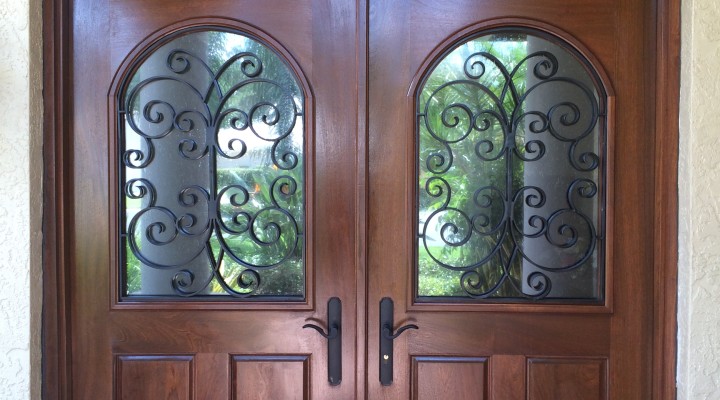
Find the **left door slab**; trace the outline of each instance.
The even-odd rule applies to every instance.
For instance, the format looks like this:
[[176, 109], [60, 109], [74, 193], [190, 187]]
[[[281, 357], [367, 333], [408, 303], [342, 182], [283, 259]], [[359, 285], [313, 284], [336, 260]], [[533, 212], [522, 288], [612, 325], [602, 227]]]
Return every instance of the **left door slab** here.
[[[356, 370], [356, 228], [356, 202], [357, 84], [347, 81], [358, 76], [356, 3], [325, 0], [275, 1], [198, 0], [190, 3], [165, 0], [140, 1], [78, 0], [72, 3], [70, 83], [68, 112], [63, 117], [69, 127], [72, 184], [65, 189], [73, 207], [64, 210], [64, 219], [70, 223], [65, 240], [70, 262], [63, 267], [70, 278], [71, 383], [74, 399], [267, 399], [320, 399], [355, 398], [355, 374], [344, 374], [341, 385], [329, 385], [326, 339], [301, 326], [309, 322], [326, 324], [328, 298], [339, 297], [342, 302], [342, 370]], [[169, 36], [186, 29], [218, 29], [244, 33], [266, 43], [282, 56], [300, 80], [304, 90], [304, 181], [300, 184], [304, 192], [304, 285], [299, 298], [237, 297], [223, 295], [187, 299], [169, 292], [159, 296], [124, 296], [129, 292], [122, 267], [122, 194], [120, 181], [123, 177], [118, 129], [118, 91], [122, 77], [138, 58]], [[264, 121], [272, 121], [271, 110]], [[278, 192], [288, 194], [281, 184]]]

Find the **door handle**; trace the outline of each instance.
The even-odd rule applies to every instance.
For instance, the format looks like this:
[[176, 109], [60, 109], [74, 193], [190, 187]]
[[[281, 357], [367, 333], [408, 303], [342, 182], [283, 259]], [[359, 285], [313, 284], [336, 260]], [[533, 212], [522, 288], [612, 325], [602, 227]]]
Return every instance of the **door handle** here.
[[379, 363], [381, 385], [387, 386], [391, 385], [393, 380], [393, 341], [408, 329], [419, 329], [418, 325], [412, 324], [405, 325], [399, 328], [393, 334], [394, 316], [394, 304], [392, 298], [386, 297], [380, 301], [380, 330], [379, 334], [380, 352]]
[[340, 384], [342, 379], [342, 360], [341, 329], [342, 320], [341, 311], [341, 300], [337, 297], [333, 297], [328, 300], [327, 315], [327, 320], [328, 332], [325, 332], [320, 326], [313, 324], [307, 324], [303, 325], [303, 329], [308, 328], [314, 329], [327, 340], [328, 368], [328, 380], [331, 386], [336, 386]]

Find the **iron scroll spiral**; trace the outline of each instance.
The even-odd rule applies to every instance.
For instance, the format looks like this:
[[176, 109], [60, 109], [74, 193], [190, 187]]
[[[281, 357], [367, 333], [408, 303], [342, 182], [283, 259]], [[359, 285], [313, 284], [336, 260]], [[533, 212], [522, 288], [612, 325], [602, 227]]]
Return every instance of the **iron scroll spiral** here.
[[[423, 212], [417, 233], [421, 253], [436, 265], [459, 274], [459, 285], [464, 295], [474, 299], [505, 298], [545, 299], [553, 295], [553, 276], [585, 268], [597, 259], [599, 243], [603, 240], [602, 221], [591, 208], [602, 207], [602, 182], [604, 178], [603, 139], [605, 116], [603, 90], [594, 76], [584, 79], [568, 74], [561, 61], [567, 61], [570, 55], [557, 56], [552, 50], [529, 51], [509, 65], [494, 51], [478, 50], [464, 53], [461, 70], [456, 76], [434, 78], [431, 71], [424, 79], [417, 93], [418, 189], [418, 210]], [[574, 172], [574, 177], [565, 183], [564, 193], [556, 193], [557, 188], [546, 188], [542, 181], [525, 180], [522, 171], [546, 161], [551, 149], [557, 155], [557, 148], [564, 148], [565, 159], [552, 159], [557, 163], [566, 163], [565, 170]], [[473, 188], [466, 187], [473, 179], [463, 178], [455, 167], [460, 161], [474, 164], [478, 175], [494, 173], [499, 179], [480, 179], [483, 183]], [[527, 244], [541, 242], [547, 250], [568, 254], [563, 258], [542, 257]], [[457, 55], [451, 51], [433, 67]], [[459, 191], [469, 192], [465, 201], [456, 198]], [[532, 271], [523, 273], [521, 269], [530, 267]], [[464, 256], [451, 257], [450, 253]]]
[[[126, 144], [120, 155], [124, 176], [142, 176], [121, 180], [124, 205], [131, 200], [141, 204], [121, 222], [127, 228], [122, 234], [129, 253], [143, 265], [154, 269], [174, 271], [170, 284], [176, 295], [187, 297], [207, 293], [211, 283], [216, 282], [227, 295], [240, 298], [254, 296], [263, 284], [260, 272], [276, 268], [302, 256], [304, 226], [301, 215], [303, 211], [303, 175], [302, 156], [292, 142], [292, 132], [303, 131], [303, 92], [290, 69], [275, 51], [261, 44], [258, 51], [241, 50], [220, 61], [198, 56], [188, 49], [165, 46], [168, 50], [163, 71], [152, 76], [138, 78], [126, 84], [127, 90], [121, 94], [119, 116], [120, 142]], [[236, 169], [252, 151], [252, 142], [268, 143], [270, 166], [266, 175], [272, 177], [268, 187], [251, 186], [240, 179], [229, 181], [218, 178], [219, 165], [234, 165]], [[160, 156], [157, 149], [161, 145], [174, 147], [174, 155], [166, 152], [161, 155], [188, 170], [203, 168], [207, 177], [198, 182], [183, 182], [176, 193], [167, 193], [169, 186], [157, 171]], [[243, 268], [236, 276], [226, 277], [222, 267], [225, 261], [235, 263]], [[284, 75], [269, 71], [268, 63], [285, 70]], [[248, 247], [263, 250], [265, 257], [246, 251]], [[160, 172], [164, 174], [183, 174], [181, 170]], [[243, 240], [243, 250], [236, 245], [238, 237]], [[208, 270], [199, 274], [199, 264]], [[136, 142], [125, 141], [132, 136]]]

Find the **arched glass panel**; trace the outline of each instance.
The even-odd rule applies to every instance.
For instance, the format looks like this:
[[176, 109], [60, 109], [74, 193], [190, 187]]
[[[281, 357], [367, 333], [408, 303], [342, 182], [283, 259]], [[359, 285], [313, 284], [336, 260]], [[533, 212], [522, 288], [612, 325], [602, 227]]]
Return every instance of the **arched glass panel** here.
[[123, 296], [160, 296], [164, 297], [229, 295], [242, 298], [303, 300], [305, 291], [304, 255], [305, 241], [304, 93], [293, 70], [280, 55], [256, 38], [233, 31], [197, 29], [180, 33], [148, 52], [123, 86], [119, 96], [120, 223], [121, 287]]
[[463, 41], [449, 50], [432, 65], [422, 80], [416, 93], [417, 115], [417, 168], [416, 295], [420, 301], [465, 300], [482, 299], [496, 301], [546, 300], [600, 302], [604, 297], [604, 230], [606, 147], [606, 94], [589, 62], [564, 42], [539, 31], [523, 28], [506, 28], [484, 33]]

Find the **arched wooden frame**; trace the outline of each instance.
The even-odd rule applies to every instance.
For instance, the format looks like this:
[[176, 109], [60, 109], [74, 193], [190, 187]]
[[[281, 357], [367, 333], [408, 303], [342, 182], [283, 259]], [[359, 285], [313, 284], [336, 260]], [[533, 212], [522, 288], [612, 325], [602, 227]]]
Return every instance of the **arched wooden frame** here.
[[179, 22], [155, 31], [134, 47], [118, 68], [108, 92], [108, 120], [113, 122], [109, 129], [108, 141], [111, 145], [110, 149], [109, 194], [111, 199], [119, 199], [120, 161], [118, 155], [118, 140], [120, 127], [117, 113], [124, 90], [130, 79], [147, 58], [157, 49], [182, 34], [210, 30], [223, 31], [249, 37], [268, 47], [288, 66], [304, 95], [303, 113], [305, 139], [303, 152], [304, 176], [305, 229], [304, 246], [305, 295], [303, 301], [274, 301], [269, 298], [261, 298], [239, 301], [227, 296], [217, 296], [217, 298], [179, 299], [164, 297], [155, 299], [127, 297], [122, 296], [120, 275], [122, 271], [120, 252], [125, 250], [120, 248], [119, 229], [120, 213], [124, 212], [117, 201], [109, 205], [111, 250], [109, 262], [113, 269], [111, 273], [111, 296], [110, 303], [112, 308], [130, 308], [153, 309], [174, 308], [201, 309], [311, 309], [313, 304], [313, 280], [312, 225], [313, 183], [313, 151], [314, 147], [313, 132], [313, 100], [311, 87], [305, 75], [290, 52], [268, 34], [251, 25], [235, 20], [220, 18], [198, 18]]
[[[426, 82], [438, 64], [457, 48], [467, 42], [477, 38], [498, 33], [527, 33], [548, 41], [565, 50], [582, 65], [598, 91], [599, 101], [605, 115], [599, 118], [600, 130], [601, 165], [599, 167], [600, 224], [604, 226], [605, 237], [612, 237], [613, 205], [613, 168], [614, 104], [615, 93], [608, 75], [599, 60], [577, 39], [565, 31], [546, 23], [527, 19], [509, 18], [502, 18], [479, 22], [455, 32], [438, 45], [428, 56], [417, 71], [408, 91], [408, 101], [412, 102], [412, 112], [417, 112], [419, 106], [417, 102]], [[411, 199], [415, 202], [408, 207], [408, 221], [412, 221], [409, 227], [409, 237], [413, 238], [409, 254], [413, 254], [412, 265], [408, 266], [410, 291], [408, 301], [413, 310], [441, 311], [456, 310], [503, 310], [510, 306], [515, 311], [542, 312], [556, 312], [607, 313], [612, 311], [612, 240], [604, 240], [601, 258], [604, 264], [599, 294], [602, 300], [592, 302], [579, 306], [582, 302], [556, 300], [545, 304], [531, 301], [521, 302], [500, 299], [487, 301], [477, 301], [472, 299], [454, 298], [420, 299], [417, 293], [418, 283], [418, 251], [417, 247], [418, 185], [419, 168], [416, 161], [415, 171], [406, 184], [412, 191]], [[408, 159], [417, 161], [419, 146], [418, 130], [419, 118], [414, 116], [412, 136], [408, 143], [414, 143], [408, 154]]]

